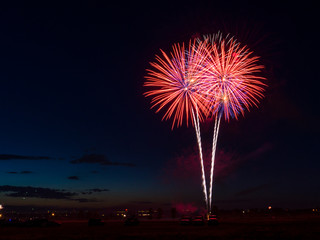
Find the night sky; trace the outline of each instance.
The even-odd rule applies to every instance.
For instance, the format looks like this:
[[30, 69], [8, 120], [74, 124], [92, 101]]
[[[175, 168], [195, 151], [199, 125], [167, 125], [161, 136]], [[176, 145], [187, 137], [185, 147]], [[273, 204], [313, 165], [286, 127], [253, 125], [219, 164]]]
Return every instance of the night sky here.
[[[108, 207], [133, 206], [138, 208], [163, 207], [191, 204], [199, 208], [204, 206], [195, 133], [193, 128], [184, 126], [171, 130], [171, 122], [161, 121], [163, 112], [156, 114], [150, 107], [150, 99], [143, 97], [143, 83], [149, 63], [161, 49], [168, 51], [173, 43], [188, 42], [190, 38], [220, 31], [225, 34], [229, 33], [260, 56], [268, 86], [265, 95], [258, 108], [253, 108], [237, 121], [222, 122], [219, 135], [213, 203], [222, 209], [247, 208], [272, 206], [286, 208], [312, 208], [320, 205], [319, 116], [319, 103], [317, 90], [319, 85], [318, 13], [314, 4], [304, 1], [296, 3], [289, 1], [280, 3], [264, 2], [200, 1], [136, 3], [97, 1], [80, 1], [59, 3], [45, 1], [26, 3], [15, 2], [14, 6], [0, 6], [0, 201], [3, 205], [24, 205], [74, 207]], [[210, 149], [213, 122], [209, 120], [201, 125], [203, 136], [206, 159], [210, 159]]]

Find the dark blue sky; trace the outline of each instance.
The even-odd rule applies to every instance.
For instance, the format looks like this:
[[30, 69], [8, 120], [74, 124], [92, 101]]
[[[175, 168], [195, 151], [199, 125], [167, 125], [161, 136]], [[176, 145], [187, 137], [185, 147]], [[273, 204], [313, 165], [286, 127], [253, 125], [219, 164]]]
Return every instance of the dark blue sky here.
[[[77, 1], [71, 4], [47, 3], [17, 3], [13, 6], [0, 6], [0, 164], [0, 203], [7, 205], [24, 205], [91, 206], [107, 207], [135, 205], [140, 206], [169, 206], [179, 203], [193, 203], [199, 207], [203, 205], [195, 135], [192, 128], [182, 127], [171, 131], [171, 122], [161, 122], [161, 115], [149, 110], [150, 100], [142, 97], [145, 69], [160, 49], [168, 50], [173, 43], [188, 41], [192, 36], [220, 31], [231, 34], [261, 56], [269, 86], [259, 109], [253, 109], [237, 122], [222, 123], [218, 143], [217, 172], [215, 190], [215, 204], [222, 208], [247, 207], [263, 207], [270, 204], [281, 207], [312, 207], [319, 204], [319, 164], [318, 150], [319, 120], [317, 91], [319, 76], [316, 65], [319, 54], [317, 47], [317, 17], [314, 5], [307, 2], [296, 4], [251, 3], [246, 2], [218, 4], [213, 1], [204, 2], [162, 3], [107, 3], [103, 1]], [[207, 122], [202, 127], [205, 148], [210, 149], [212, 122]]]

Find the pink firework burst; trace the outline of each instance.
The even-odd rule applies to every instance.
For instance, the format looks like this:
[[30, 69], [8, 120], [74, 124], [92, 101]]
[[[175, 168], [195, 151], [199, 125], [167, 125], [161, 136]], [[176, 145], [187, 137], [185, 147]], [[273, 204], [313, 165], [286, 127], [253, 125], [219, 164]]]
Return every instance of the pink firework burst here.
[[208, 54], [206, 59], [204, 75], [205, 75], [203, 84], [207, 90], [206, 91], [208, 104], [213, 113], [222, 116], [227, 120], [234, 118], [238, 119], [240, 112], [243, 116], [245, 109], [249, 110], [252, 105], [257, 106], [259, 99], [263, 97], [264, 88], [266, 85], [261, 81], [265, 79], [257, 74], [265, 67], [258, 64], [259, 57], [253, 56], [251, 51], [245, 46], [241, 47], [232, 37], [229, 41], [223, 40], [213, 43], [207, 43]]
[[204, 115], [206, 115], [207, 109], [202, 92], [203, 74], [204, 69], [203, 66], [207, 54], [206, 45], [206, 41], [200, 44], [190, 41], [186, 50], [184, 44], [174, 44], [172, 48], [173, 51], [168, 55], [163, 51], [161, 50], [162, 56], [156, 56], [156, 62], [151, 62], [150, 64], [154, 69], [147, 69], [148, 72], [144, 86], [153, 88], [143, 94], [147, 97], [152, 97], [151, 104], [152, 104], [152, 108], [157, 107], [156, 113], [165, 108], [163, 120], [173, 119], [172, 128], [176, 125], [180, 127], [185, 120], [188, 127], [189, 118], [194, 125], [193, 114], [197, 114], [201, 122], [204, 118]]

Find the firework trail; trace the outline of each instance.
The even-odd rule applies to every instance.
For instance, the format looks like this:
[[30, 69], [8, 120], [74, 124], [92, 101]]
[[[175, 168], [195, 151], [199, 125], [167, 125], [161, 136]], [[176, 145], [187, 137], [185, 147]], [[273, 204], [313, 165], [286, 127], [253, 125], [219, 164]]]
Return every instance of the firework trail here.
[[201, 168], [202, 181], [203, 191], [205, 199], [206, 205], [206, 209], [208, 209], [209, 205], [208, 199], [207, 188], [205, 173], [204, 165], [203, 160], [202, 148], [201, 141], [201, 135], [199, 119], [197, 111], [196, 112], [196, 118], [194, 112], [192, 112], [194, 121], [195, 123], [195, 128], [196, 132], [197, 140], [199, 151], [200, 162]]
[[266, 79], [257, 75], [264, 67], [258, 64], [259, 58], [251, 56], [252, 54], [246, 46], [241, 47], [233, 38], [226, 39], [220, 36], [209, 38], [207, 49], [209, 53], [206, 58], [206, 62], [203, 66], [207, 70], [202, 73], [205, 75], [203, 84], [206, 89], [207, 102], [212, 114], [215, 118], [213, 137], [210, 176], [209, 199], [209, 213], [212, 208], [212, 199], [213, 177], [215, 157], [220, 121], [222, 117], [228, 121], [232, 118], [238, 119], [239, 114], [244, 115], [244, 110], [257, 105], [263, 96], [262, 92], [264, 91], [265, 84], [260, 81]]
[[185, 121], [188, 127], [189, 117], [192, 124], [195, 128], [199, 152], [201, 166], [203, 191], [207, 208], [208, 206], [207, 187], [206, 182], [201, 144], [200, 123], [204, 118], [208, 110], [202, 92], [203, 73], [204, 69], [203, 66], [206, 59], [206, 42], [200, 43], [196, 45], [194, 41], [190, 42], [186, 51], [184, 45], [174, 44], [173, 49], [169, 56], [161, 49], [162, 57], [156, 56], [157, 61], [150, 63], [154, 70], [147, 69], [148, 73], [144, 86], [153, 88], [153, 90], [147, 91], [144, 95], [152, 98], [151, 102], [152, 108], [157, 107], [156, 113], [162, 109], [166, 108], [164, 115], [162, 120], [173, 119], [172, 128], [176, 125], [178, 128]]
[[215, 120], [215, 122], [213, 134], [213, 138], [211, 158], [210, 178], [209, 196], [208, 209], [210, 213], [212, 209], [212, 198], [213, 180], [213, 173], [214, 169], [215, 157], [217, 142], [219, 130], [220, 124], [221, 116], [217, 116]]

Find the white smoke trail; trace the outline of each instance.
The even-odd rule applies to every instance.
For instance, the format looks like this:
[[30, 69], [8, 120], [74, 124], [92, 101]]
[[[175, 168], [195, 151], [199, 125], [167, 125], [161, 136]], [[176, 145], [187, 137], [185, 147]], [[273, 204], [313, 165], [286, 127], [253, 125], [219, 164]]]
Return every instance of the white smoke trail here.
[[198, 113], [196, 108], [196, 117], [193, 111], [192, 112], [194, 123], [195, 128], [196, 132], [197, 139], [199, 150], [200, 159], [202, 175], [202, 181], [204, 197], [205, 197], [206, 207], [208, 210], [208, 200], [206, 182], [205, 173], [203, 161], [203, 156], [202, 152], [201, 139], [200, 126]]
[[212, 208], [212, 197], [213, 179], [214, 165], [215, 161], [215, 157], [217, 142], [219, 130], [220, 124], [221, 116], [217, 116], [215, 120], [214, 131], [213, 135], [212, 152], [211, 164], [210, 179], [209, 199], [209, 212], [211, 212]]

